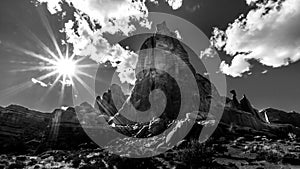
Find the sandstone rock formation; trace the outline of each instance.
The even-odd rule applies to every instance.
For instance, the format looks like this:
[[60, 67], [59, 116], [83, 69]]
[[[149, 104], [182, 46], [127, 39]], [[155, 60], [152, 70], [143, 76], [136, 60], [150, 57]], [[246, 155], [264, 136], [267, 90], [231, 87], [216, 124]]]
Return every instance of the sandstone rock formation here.
[[[120, 95], [119, 100], [112, 99], [112, 95], [119, 95], [117, 94], [112, 94], [114, 90], [118, 93], [122, 93], [119, 86], [114, 85], [101, 97], [97, 97], [99, 110], [105, 114], [110, 116], [114, 116], [110, 122], [116, 125], [124, 126], [137, 124], [143, 128], [133, 135], [139, 136], [143, 133], [149, 133], [144, 135], [150, 135], [149, 130], [155, 130], [155, 132], [160, 133], [165, 127], [178, 117], [178, 119], [184, 119], [186, 114], [195, 111], [203, 112], [207, 114], [211, 103], [211, 99], [219, 100], [220, 97], [214, 86], [205, 78], [196, 72], [189, 60], [189, 56], [182, 44], [167, 27], [165, 21], [157, 26], [157, 32], [143, 42], [139, 55], [136, 70], [136, 81], [130, 96], [125, 100], [123, 94]], [[191, 83], [195, 79], [195, 86]], [[159, 120], [161, 123], [155, 123]], [[152, 126], [156, 124], [156, 127]], [[158, 129], [162, 130], [158, 132]]]
[[[54, 110], [53, 114], [54, 116], [47, 130], [46, 134], [47, 136], [43, 142], [42, 146], [41, 146], [39, 151], [50, 149], [72, 149], [77, 148], [78, 145], [86, 143], [91, 143], [91, 140], [84, 130], [85, 125], [91, 125], [89, 124], [96, 125], [98, 122], [92, 123], [91, 120], [98, 120], [92, 115], [94, 108], [87, 103], [83, 103], [75, 108], [70, 107], [66, 110], [58, 109]], [[84, 124], [84, 122], [80, 123], [80, 120], [86, 120]]]
[[[213, 84], [207, 79], [196, 72], [189, 60], [188, 54], [180, 42], [180, 41], [174, 38], [174, 34], [167, 28], [166, 23], [157, 25], [157, 32], [147, 39], [145, 41], [142, 46], [139, 55], [136, 71], [136, 76], [137, 80], [133, 88], [131, 95], [125, 100], [122, 95], [117, 107], [111, 100], [111, 90], [108, 91], [106, 95], [103, 95], [100, 101], [101, 105], [109, 105], [99, 110], [113, 117], [110, 123], [123, 126], [130, 125], [127, 128], [131, 125], [136, 125], [135, 121], [140, 121], [137, 132], [131, 135], [139, 137], [151, 136], [151, 124], [156, 124], [154, 128], [163, 130], [172, 123], [181, 123], [186, 124], [190, 119], [186, 119], [185, 115], [198, 109], [198, 115], [207, 116], [210, 107], [212, 106], [211, 115], [217, 117], [223, 113], [219, 126], [214, 136], [235, 135], [243, 134], [254, 135], [267, 135], [271, 137], [285, 137], [290, 132], [300, 134], [298, 129], [291, 125], [282, 124], [278, 125], [269, 124], [265, 117], [258, 112], [252, 105], [245, 95], [239, 102], [235, 90], [230, 91], [233, 95], [232, 99], [227, 98], [227, 103], [223, 112], [222, 107], [222, 103], [217, 100], [222, 100]], [[199, 93], [187, 93], [190, 91], [185, 91], [191, 98], [183, 100], [187, 102], [181, 102], [180, 97], [182, 93], [178, 92], [178, 81], [191, 82], [185, 76], [187, 73], [184, 68], [186, 64], [196, 80]], [[200, 132], [203, 125], [194, 125], [189, 137], [197, 138], [197, 136]], [[165, 97], [160, 97], [154, 98], [149, 94], [157, 89], [162, 90]], [[178, 105], [182, 106], [184, 112], [184, 116], [180, 117], [178, 121], [173, 122], [177, 117]], [[205, 120], [214, 120], [213, 116], [209, 119], [198, 119], [196, 124], [206, 124]], [[173, 133], [185, 133], [181, 127], [175, 127]], [[162, 111], [158, 109], [164, 104], [167, 107]], [[143, 123], [142, 117], [148, 120], [148, 123]], [[198, 103], [201, 105], [197, 108], [192, 107]], [[168, 76], [170, 72], [174, 74], [173, 78]], [[163, 121], [168, 123], [156, 123], [159, 121]], [[212, 104], [212, 99], [217, 101]], [[121, 107], [119, 103], [124, 103]], [[172, 57], [173, 54], [178, 57]], [[157, 112], [163, 112], [161, 115]]]
[[287, 112], [280, 110], [279, 110], [272, 108], [267, 108], [269, 109], [265, 109], [260, 112], [261, 116], [263, 116], [264, 118], [265, 113], [267, 117], [269, 122], [273, 124], [289, 124], [300, 128], [300, 113], [294, 112]]
[[37, 111], [31, 110], [21, 106], [15, 105], [11, 105], [5, 108], [0, 107], [0, 152], [11, 152], [9, 151], [16, 152], [25, 151], [29, 148], [35, 148], [40, 143], [43, 138], [45, 134], [46, 128], [51, 120], [53, 115], [49, 113], [42, 113]]
[[[68, 110], [57, 109], [52, 113], [43, 113], [31, 110], [20, 106], [12, 105], [5, 108], [0, 107], [0, 152], [16, 151], [28, 147], [39, 147], [40, 151], [51, 149], [76, 149], [80, 144], [92, 142], [84, 129], [88, 129], [92, 134], [100, 135], [101, 139], [107, 139], [112, 129], [131, 137], [140, 138], [154, 137], [163, 132], [172, 125], [176, 126], [169, 132], [160, 137], [166, 145], [161, 144], [162, 147], [174, 144], [179, 136], [188, 139], [198, 139], [203, 127], [218, 126], [214, 134], [214, 138], [226, 137], [253, 137], [259, 135], [263, 135], [273, 138], [286, 138], [290, 132], [300, 137], [299, 121], [300, 115], [296, 113], [288, 113], [273, 109], [267, 109], [259, 113], [254, 107], [246, 96], [239, 101], [236, 92], [232, 90], [233, 98], [226, 98], [225, 110], [222, 109], [222, 100], [213, 84], [207, 79], [196, 72], [185, 49], [181, 43], [167, 27], [165, 22], [157, 26], [157, 32], [145, 40], [140, 50], [136, 71], [136, 81], [130, 95], [126, 96], [119, 85], [114, 84], [110, 86], [109, 90], [96, 98], [95, 108], [88, 103], [84, 103]], [[195, 88], [200, 92], [194, 92], [191, 82], [194, 78], [196, 84]], [[219, 123], [217, 117], [223, 115]], [[190, 133], [186, 132], [191, 128]], [[186, 88], [190, 90], [180, 90]]]
[[[290, 123], [278, 120], [278, 123], [269, 124], [267, 119], [265, 117], [263, 112], [259, 113], [257, 109], [253, 108], [250, 102], [244, 94], [243, 98], [238, 102], [234, 101], [236, 95], [235, 91], [233, 92], [234, 98], [228, 102], [235, 102], [235, 105], [227, 104], [225, 108], [224, 112], [217, 130], [216, 135], [236, 134], [237, 135], [264, 135], [269, 136], [273, 138], [286, 138], [290, 132], [299, 135], [300, 135], [300, 131], [297, 125], [293, 125]], [[289, 117], [283, 112], [281, 112], [284, 117]], [[276, 122], [275, 118], [272, 119]], [[272, 113], [267, 113], [270, 114]]]

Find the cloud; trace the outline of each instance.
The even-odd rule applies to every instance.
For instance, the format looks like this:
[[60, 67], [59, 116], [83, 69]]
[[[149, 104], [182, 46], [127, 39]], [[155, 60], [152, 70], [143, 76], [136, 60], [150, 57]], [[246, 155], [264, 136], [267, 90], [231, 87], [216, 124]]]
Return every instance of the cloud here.
[[[114, 67], [117, 67], [117, 71], [122, 82], [134, 83], [135, 79], [134, 70], [133, 66], [136, 66], [137, 55], [131, 51], [125, 49], [118, 44], [112, 44], [102, 35], [105, 33], [115, 34], [116, 33], [120, 33], [127, 36], [132, 32], [136, 30], [135, 23], [137, 23], [142, 27], [151, 28], [151, 23], [147, 20], [148, 11], [145, 5], [145, 1], [119, 0], [87, 0], [83, 1], [73, 0], [64, 0], [69, 4], [75, 8], [77, 12], [74, 13], [75, 19], [67, 21], [62, 31], [66, 33], [67, 38], [67, 42], [73, 45], [73, 53], [80, 56], [88, 56], [93, 60], [99, 63], [103, 63], [110, 61]], [[47, 4], [47, 7], [50, 13], [54, 14], [62, 10], [61, 6], [61, 0], [39, 0], [39, 2]]]
[[[149, 26], [150, 24], [147, 19], [148, 14], [148, 10], [145, 4], [144, 0], [139, 1], [139, 0], [95, 0], [84, 0], [80, 1], [76, 0], [63, 0], [67, 3], [75, 8], [79, 14], [83, 15], [83, 14], [89, 17], [90, 21], [95, 21], [101, 25], [101, 32], [108, 32], [113, 34], [117, 32], [120, 32], [126, 35], [136, 29], [132, 21], [137, 21], [144, 26]], [[62, 5], [62, 0], [37, 0], [41, 3], [46, 3], [49, 11], [52, 14], [62, 11], [61, 3]], [[94, 22], [90, 22], [90, 26], [94, 26]], [[85, 17], [80, 19], [86, 19]]]
[[[123, 48], [123, 47], [118, 44], [111, 44], [102, 34], [107, 33], [113, 34], [120, 33], [123, 35], [128, 36], [136, 30], [136, 22], [142, 27], [150, 29], [152, 24], [148, 20], [148, 10], [145, 4], [146, 0], [87, 0], [83, 1], [77, 0], [63, 0], [77, 10], [74, 14], [75, 19], [67, 21], [62, 31], [66, 33], [67, 38], [67, 42], [73, 45], [73, 53], [79, 56], [88, 56], [93, 60], [99, 63], [103, 63], [110, 61], [114, 67], [117, 67], [116, 71], [119, 73], [119, 77], [122, 82], [133, 84], [135, 80], [134, 70], [136, 65], [138, 55], [133, 52]], [[62, 11], [62, 0], [37, 0], [41, 3], [46, 3], [49, 11], [52, 14]], [[182, 0], [165, 0], [174, 10], [180, 8], [182, 4]], [[149, 2], [158, 3], [156, 0], [151, 0]]]
[[229, 75], [233, 77], [240, 77], [242, 76], [241, 72], [242, 73], [246, 72], [250, 70], [250, 64], [244, 59], [243, 55], [238, 55], [237, 57], [236, 55], [232, 61], [230, 66], [224, 61], [221, 62], [220, 67], [221, 72], [222, 72], [227, 75]]
[[229, 24], [228, 28], [224, 31], [215, 28], [213, 34], [211, 41], [216, 48], [224, 50], [227, 54], [234, 57], [230, 64], [222, 62], [220, 66], [221, 71], [226, 74], [235, 77], [240, 77], [245, 72], [250, 71], [251, 65], [248, 61], [254, 59], [266, 66], [277, 68], [276, 67], [286, 66], [293, 62], [300, 60], [300, 34], [299, 30], [300, 24], [300, 4], [298, 0], [270, 1], [246, 0], [247, 4], [252, 5], [256, 9], [252, 9], [246, 16], [242, 15], [231, 24]]
[[158, 5], [158, 3], [159, 5], [158, 0], [148, 0], [151, 2], [155, 4], [156, 5]]
[[118, 44], [110, 44], [108, 40], [103, 37], [101, 32], [94, 32], [90, 29], [88, 24], [83, 20], [78, 19], [77, 27], [78, 26], [77, 32], [73, 31], [74, 21], [69, 21], [65, 26], [65, 31], [68, 38], [67, 42], [73, 44], [74, 49], [73, 52], [81, 56], [90, 56], [90, 60], [91, 59], [99, 63], [104, 63], [108, 61], [111, 62], [113, 67], [117, 67], [117, 71], [119, 75], [121, 82], [126, 82], [132, 84], [135, 82], [135, 78], [134, 69], [136, 65], [138, 55], [133, 52], [123, 48], [123, 47]]
[[[177, 10], [178, 9], [182, 6], [183, 2], [183, 0], [165, 0], [165, 2], [167, 2], [170, 7], [172, 7], [173, 10]], [[159, 5], [159, 4], [158, 0], [148, 0], [151, 2], [155, 4], [155, 5]]]
[[200, 52], [200, 59], [209, 58], [213, 58], [218, 55], [217, 51], [216, 50], [213, 46], [211, 46], [205, 49], [205, 50]]
[[45, 83], [34, 78], [31, 79], [31, 80], [34, 84], [38, 84], [42, 87], [47, 87], [49, 86]]
[[121, 52], [122, 58], [123, 59], [120, 64], [120, 65], [117, 66], [117, 70], [115, 71], [119, 72], [119, 77], [122, 83], [126, 82], [130, 84], [134, 84], [135, 80], [136, 82], [135, 73], [135, 68], [137, 64], [138, 59], [138, 55], [136, 53], [126, 50], [125, 51], [122, 47], [120, 54]]
[[50, 13], [53, 14], [62, 10], [61, 6], [60, 2], [61, 4], [61, 0], [38, 0], [38, 2], [43, 3], [47, 3], [47, 6]]
[[171, 6], [173, 10], [177, 10], [178, 9], [182, 6], [183, 0], [166, 0], [166, 1], [169, 5], [170, 6]]

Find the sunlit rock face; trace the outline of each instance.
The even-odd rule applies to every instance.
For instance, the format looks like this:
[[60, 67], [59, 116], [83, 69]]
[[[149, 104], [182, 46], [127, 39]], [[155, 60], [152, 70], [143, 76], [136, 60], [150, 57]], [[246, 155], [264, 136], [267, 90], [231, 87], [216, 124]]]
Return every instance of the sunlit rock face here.
[[293, 133], [297, 135], [300, 135], [300, 130], [295, 122], [299, 119], [299, 115], [294, 116], [291, 114], [281, 111], [273, 109], [267, 109], [260, 112], [252, 106], [251, 102], [247, 98], [244, 94], [243, 98], [239, 102], [236, 97], [236, 92], [232, 89], [233, 98], [227, 98], [226, 105], [221, 119], [215, 134], [220, 136], [223, 135], [228, 136], [232, 135], [241, 136], [248, 136], [263, 135], [274, 138], [287, 138], [289, 133]]
[[268, 121], [273, 124], [290, 124], [299, 128], [300, 128], [300, 113], [296, 112], [287, 112], [280, 110], [272, 108], [268, 108], [266, 109], [265, 109], [260, 112], [261, 116], [267, 118]]
[[[122, 107], [114, 117], [113, 123], [118, 124], [134, 124], [134, 122], [147, 122], [157, 118], [164, 119], [161, 121], [171, 121], [179, 118], [185, 118], [185, 114], [195, 111], [208, 112], [210, 105], [210, 99], [213, 97], [219, 98], [219, 96], [215, 89], [208, 80], [196, 72], [189, 60], [189, 56], [180, 41], [176, 38], [176, 34], [170, 31], [167, 27], [165, 21], [157, 26], [157, 32], [144, 41], [139, 52], [138, 62], [135, 71], [137, 79], [133, 88], [131, 94]], [[194, 82], [195, 86], [191, 85], [193, 80]], [[210, 91], [214, 88], [214, 92]]]
[[[136, 75], [138, 75], [140, 71], [149, 68], [156, 68], [160, 70], [163, 70], [167, 72], [174, 72], [178, 75], [183, 74], [182, 69], [186, 64], [190, 70], [194, 75], [196, 72], [190, 62], [188, 54], [178, 39], [176, 39], [176, 34], [168, 29], [165, 22], [162, 23], [157, 25], [157, 32], [143, 43], [140, 50], [139, 55], [138, 61], [136, 69]], [[178, 61], [180, 58], [183, 62]]]

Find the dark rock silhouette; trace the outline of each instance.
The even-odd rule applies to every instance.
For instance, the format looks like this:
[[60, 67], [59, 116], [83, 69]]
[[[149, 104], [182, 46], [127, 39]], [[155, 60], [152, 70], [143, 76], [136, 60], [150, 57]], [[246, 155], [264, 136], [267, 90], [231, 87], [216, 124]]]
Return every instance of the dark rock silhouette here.
[[[170, 72], [175, 72], [174, 75], [180, 77], [179, 80], [188, 81], [184, 76], [185, 72], [181, 72], [181, 65], [173, 58], [169, 58], [165, 52], [160, 53], [155, 49], [161, 49], [169, 51], [177, 56], [188, 66], [197, 82], [199, 94], [195, 93], [200, 99], [200, 105], [198, 109], [193, 109], [200, 111], [196, 114], [202, 114], [207, 115], [211, 103], [211, 99], [219, 100], [221, 99], [213, 84], [210, 83], [209, 80], [196, 73], [192, 65], [190, 64], [188, 54], [177, 39], [171, 37], [173, 36], [170, 30], [166, 27], [166, 23], [162, 23], [157, 26], [157, 33], [147, 39], [141, 47], [142, 51], [139, 55], [136, 73], [137, 80], [131, 94], [124, 104], [121, 109], [115, 108], [116, 106], [112, 105], [110, 111], [117, 112], [110, 122], [121, 126], [134, 125], [136, 120], [143, 114], [139, 111], [147, 111], [151, 105], [149, 94], [153, 89], [162, 89], [167, 96], [166, 101], [163, 97], [158, 99], [162, 102], [172, 100], [161, 116], [148, 113], [149, 119], [153, 118], [149, 123], [139, 124], [139, 129], [133, 135], [139, 137], [151, 136], [151, 124], [156, 121], [163, 121], [168, 123], [162, 124], [157, 127], [162, 129], [170, 123], [176, 118], [176, 107], [179, 103], [179, 93], [176, 93], [176, 83], [160, 71], [153, 69], [146, 69], [144, 68], [157, 66], [161, 69]], [[220, 126], [217, 130], [215, 136], [247, 134], [250, 135], [267, 135], [271, 137], [285, 137], [290, 132], [299, 133], [299, 130], [293, 126], [284, 124], [276, 125], [268, 124], [268, 121], [252, 105], [245, 94], [242, 99], [238, 102], [236, 90], [231, 90], [232, 99], [227, 98], [227, 103], [221, 119]], [[185, 114], [190, 113], [193, 111], [190, 107], [196, 104], [199, 100], [191, 100], [182, 104]], [[217, 100], [212, 107], [212, 114], [216, 116], [221, 113], [220, 104]], [[195, 139], [201, 130], [201, 125], [195, 125], [189, 136]], [[185, 124], [188, 120], [185, 116], [179, 118]], [[184, 133], [181, 126], [174, 133]], [[197, 124], [206, 119], [197, 119]], [[194, 96], [191, 92], [190, 96]], [[126, 130], [127, 133], [131, 131]], [[180, 120], [175, 122], [179, 123]], [[158, 105], [158, 103], [152, 105]]]
[[273, 124], [289, 124], [300, 128], [300, 113], [294, 112], [286, 112], [284, 111], [271, 108], [267, 108], [269, 109], [265, 109], [260, 112], [261, 116], [263, 116], [264, 118], [265, 113], [267, 117], [269, 122]]
[[[54, 116], [52, 119], [48, 128], [46, 131], [46, 136], [41, 145], [37, 151], [40, 152], [44, 151], [48, 149], [55, 149], [68, 150], [77, 148], [77, 146], [84, 143], [88, 143], [92, 142], [85, 132], [84, 131], [76, 114], [75, 108], [70, 107], [66, 110], [58, 109], [54, 110], [53, 114]], [[85, 107], [85, 108], [89, 107], [86, 102], [80, 105]]]
[[29, 149], [38, 146], [45, 135], [46, 129], [54, 115], [50, 113], [41, 113], [37, 111], [31, 110], [21, 106], [15, 105], [11, 105], [5, 108], [1, 107], [0, 108], [0, 153], [9, 152], [25, 152]]
[[243, 97], [240, 101], [240, 110], [251, 113], [253, 115], [260, 120], [264, 122], [266, 122], [266, 121], [263, 116], [261, 116], [258, 110], [254, 108], [253, 107], [250, 102], [247, 98], [246, 95], [243, 95]]
[[[165, 22], [157, 25], [157, 32], [144, 41], [139, 54], [136, 72], [136, 82], [128, 99], [126, 100], [121, 108], [113, 103], [109, 106], [100, 106], [106, 103], [110, 104], [110, 96], [111, 90], [107, 91], [108, 99], [98, 97], [99, 108], [101, 112], [108, 111], [105, 113], [111, 116], [117, 111], [120, 113], [115, 114], [110, 123], [123, 126], [137, 124], [134, 122], [139, 121], [139, 125], [143, 126], [141, 130], [134, 134], [139, 138], [144, 132], [144, 135], [151, 135], [150, 130], [155, 130], [151, 133], [159, 133], [158, 128], [163, 132], [164, 127], [175, 120], [179, 114], [180, 109], [184, 113], [180, 115], [179, 119], [185, 119], [185, 114], [197, 110], [208, 113], [211, 98], [218, 100], [220, 97], [215, 88], [208, 80], [196, 72], [189, 60], [188, 54], [178, 39], [175, 38], [175, 34], [168, 29]], [[192, 86], [188, 82], [192, 79], [196, 79], [197, 85], [194, 89], [198, 88], [199, 93], [195, 93]], [[185, 85], [186, 91], [180, 91], [177, 81], [179, 81]], [[184, 92], [184, 95], [188, 96], [182, 102], [181, 97], [183, 97], [180, 92]], [[162, 93], [156, 92], [156, 88], [163, 92]], [[147, 121], [148, 122], [143, 124], [143, 121]], [[161, 123], [156, 123], [155, 122], [160, 121]], [[156, 124], [156, 128], [152, 126]], [[102, 100], [108, 100], [105, 102]]]
[[237, 98], [237, 95], [235, 90], [231, 90], [230, 92], [233, 96], [232, 95], [232, 100], [230, 101], [231, 103], [232, 108], [239, 109], [240, 109], [240, 104]]

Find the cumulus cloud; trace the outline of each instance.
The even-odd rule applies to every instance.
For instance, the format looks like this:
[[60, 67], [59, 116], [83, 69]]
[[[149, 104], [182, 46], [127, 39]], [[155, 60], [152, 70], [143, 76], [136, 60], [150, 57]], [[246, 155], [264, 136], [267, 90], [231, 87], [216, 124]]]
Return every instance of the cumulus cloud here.
[[[117, 67], [116, 71], [119, 73], [119, 77], [122, 82], [133, 84], [135, 80], [134, 70], [137, 62], [137, 54], [124, 48], [118, 44], [112, 44], [102, 35], [105, 33], [115, 34], [116, 33], [120, 33], [128, 37], [132, 32], [136, 30], [135, 24], [137, 23], [142, 27], [150, 29], [152, 24], [148, 20], [148, 10], [145, 4], [146, 0], [86, 0], [82, 1], [78, 0], [37, 0], [41, 3], [46, 3], [49, 11], [52, 15], [63, 10], [61, 6], [62, 1], [67, 3], [76, 9], [74, 20], [69, 20], [62, 31], [66, 33], [67, 38], [67, 42], [73, 45], [73, 53], [80, 56], [87, 56], [99, 63], [104, 63], [108, 61], [112, 63], [112, 66]], [[174, 10], [180, 8], [182, 4], [182, 0], [165, 0]], [[157, 3], [157, 0], [150, 0], [150, 2]]]
[[246, 72], [250, 70], [250, 65], [243, 57], [238, 55], [239, 56], [235, 56], [235, 57], [232, 61], [230, 66], [223, 61], [221, 62], [220, 67], [221, 72], [222, 72], [227, 75], [230, 75], [234, 77], [240, 77], [242, 76], [241, 72], [242, 73]]
[[137, 62], [138, 55], [131, 51], [124, 48], [118, 44], [110, 44], [108, 40], [103, 37], [101, 32], [95, 32], [90, 29], [88, 24], [83, 20], [78, 19], [78, 23], [77, 24], [78, 28], [76, 32], [73, 31], [74, 21], [69, 21], [65, 26], [65, 31], [68, 38], [67, 42], [73, 44], [74, 50], [73, 52], [81, 56], [90, 56], [91, 59], [99, 63], [104, 63], [108, 61], [111, 62], [112, 66], [117, 67], [117, 72], [119, 72], [119, 77], [122, 82], [126, 82], [134, 85], [135, 79], [134, 69]]
[[[165, 2], [167, 2], [170, 7], [172, 7], [173, 10], [175, 10], [179, 9], [182, 5], [183, 4], [183, 0], [165, 0]], [[158, 0], [148, 0], [151, 2], [157, 5], [159, 4]]]
[[42, 87], [47, 87], [49, 86], [45, 83], [34, 78], [31, 79], [31, 80], [34, 84], [38, 84]]
[[183, 0], [166, 0], [166, 1], [169, 5], [170, 6], [171, 6], [173, 10], [177, 10], [178, 9], [182, 6]]
[[251, 65], [248, 61], [254, 59], [266, 66], [277, 68], [276, 67], [286, 66], [293, 62], [300, 60], [300, 35], [299, 31], [300, 23], [300, 4], [298, 0], [270, 1], [246, 0], [247, 4], [252, 5], [256, 8], [252, 10], [245, 16], [242, 15], [231, 24], [229, 26], [225, 31], [220, 30], [216, 28], [213, 33], [211, 40], [212, 43], [216, 48], [224, 50], [228, 54], [234, 57], [230, 65], [224, 62], [220, 65], [220, 69], [223, 73], [235, 77], [242, 76], [243, 73], [250, 71]]
[[217, 51], [216, 50], [213, 46], [211, 46], [209, 47], [204, 50], [200, 52], [200, 59], [208, 58], [212, 58], [218, 55]]
[[[89, 0], [77, 1], [79, 0], [63, 0], [65, 2], [72, 6], [76, 9], [78, 13], [87, 15], [91, 21], [97, 21], [101, 26], [101, 32], [108, 32], [113, 34], [117, 32], [120, 32], [126, 35], [135, 29], [133, 21], [137, 21], [145, 26], [149, 26], [147, 18], [148, 14], [148, 10], [145, 4], [145, 1], [133, 0]], [[41, 0], [37, 1], [41, 3], [46, 3], [48, 9], [51, 14], [54, 14], [62, 10], [61, 3], [62, 5], [62, 0]], [[93, 24], [93, 22], [88, 23]], [[96, 25], [89, 25], [94, 26]]]
[[[132, 32], [136, 30], [135, 23], [139, 23], [141, 27], [151, 28], [151, 23], [147, 20], [148, 11], [145, 5], [145, 1], [119, 0], [87, 0], [83, 1], [73, 0], [64, 0], [78, 11], [74, 14], [75, 20], [69, 20], [62, 31], [66, 33], [67, 38], [67, 42], [73, 45], [73, 53], [80, 56], [87, 56], [99, 63], [103, 63], [110, 61], [114, 67], [117, 67], [117, 71], [122, 82], [127, 82], [132, 84], [135, 80], [134, 69], [137, 60], [137, 56], [135, 53], [124, 48], [118, 44], [111, 44], [103, 35], [103, 33], [109, 33], [111, 34], [120, 33], [127, 36]], [[50, 13], [54, 14], [62, 10], [61, 6], [62, 0], [38, 0], [42, 3], [46, 3]]]

